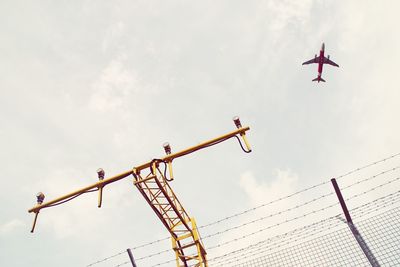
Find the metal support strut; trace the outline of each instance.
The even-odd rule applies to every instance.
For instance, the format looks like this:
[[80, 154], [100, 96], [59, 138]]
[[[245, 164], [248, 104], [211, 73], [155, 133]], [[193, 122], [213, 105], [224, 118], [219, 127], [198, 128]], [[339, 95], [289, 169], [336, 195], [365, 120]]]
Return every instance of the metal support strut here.
[[334, 188], [337, 196], [338, 198], [344, 214], [345, 215], [348, 226], [360, 247], [370, 263], [372, 267], [380, 267], [380, 265], [360, 233], [356, 227], [353, 222], [342, 195], [335, 178], [332, 178], [331, 181]]

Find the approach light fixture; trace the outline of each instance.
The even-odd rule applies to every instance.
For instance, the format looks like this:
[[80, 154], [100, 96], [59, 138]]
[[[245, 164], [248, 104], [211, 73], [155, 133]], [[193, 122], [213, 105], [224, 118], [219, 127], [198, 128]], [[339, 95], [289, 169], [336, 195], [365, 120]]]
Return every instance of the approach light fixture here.
[[105, 173], [103, 169], [101, 168], [100, 167], [97, 171], [98, 177], [100, 181], [104, 179], [105, 175]]
[[240, 123], [240, 118], [238, 116], [234, 116], [236, 117], [233, 117], [233, 120], [235, 124], [238, 129], [241, 128], [242, 128], [241, 121]]
[[43, 203], [45, 196], [42, 192], [39, 192], [39, 194], [38, 192], [36, 196], [37, 200], [37, 204], [40, 205]]
[[171, 148], [169, 143], [167, 142], [166, 141], [163, 145], [165, 152], [167, 155], [171, 154]]

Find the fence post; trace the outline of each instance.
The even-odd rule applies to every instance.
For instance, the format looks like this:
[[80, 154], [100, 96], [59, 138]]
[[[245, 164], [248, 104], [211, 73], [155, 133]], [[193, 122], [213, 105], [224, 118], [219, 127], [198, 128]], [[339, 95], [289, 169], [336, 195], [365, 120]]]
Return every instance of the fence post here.
[[335, 192], [338, 198], [344, 214], [346, 218], [347, 223], [354, 237], [370, 263], [372, 267], [380, 267], [380, 265], [365, 241], [357, 229], [352, 220], [350, 214], [348, 210], [345, 202], [342, 195], [335, 178], [332, 178], [331, 181], [333, 186], [335, 190]]
[[130, 248], [128, 248], [127, 251], [128, 254], [133, 267], [137, 267], [135, 262], [134, 259], [133, 255]]

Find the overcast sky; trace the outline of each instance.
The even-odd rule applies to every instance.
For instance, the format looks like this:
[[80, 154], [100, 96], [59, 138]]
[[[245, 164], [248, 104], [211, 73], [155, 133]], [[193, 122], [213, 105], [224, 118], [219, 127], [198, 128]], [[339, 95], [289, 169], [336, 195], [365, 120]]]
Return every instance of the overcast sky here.
[[[0, 266], [83, 266], [132, 247], [168, 236], [167, 231], [131, 182], [131, 177], [108, 186], [104, 190], [103, 208], [97, 209], [97, 193], [84, 195], [66, 204], [41, 211], [35, 234], [29, 233], [34, 216], [26, 211], [36, 204], [36, 192], [43, 191], [49, 200], [97, 181], [96, 168], [103, 167], [107, 177], [123, 172], [164, 154], [162, 144], [166, 141], [177, 151], [234, 130], [232, 116], [239, 115], [243, 125], [250, 126], [248, 138], [254, 150], [250, 155], [243, 153], [236, 141], [232, 140], [174, 161], [175, 179], [171, 185], [187, 211], [202, 225], [322, 182], [356, 168], [399, 152], [400, 146], [398, 65], [400, 61], [399, 2], [391, 1], [204, 1], [0, 1], [0, 123], [0, 155], [3, 189], [0, 197]], [[317, 65], [301, 66], [319, 52], [323, 41], [327, 55], [341, 67], [325, 66], [322, 76], [327, 83], [310, 82], [317, 76]], [[170, 248], [170, 241], [137, 253], [138, 257]], [[95, 266], [113, 266], [128, 259], [125, 255]], [[157, 258], [159, 262], [175, 258], [172, 251]], [[283, 203], [278, 209], [287, 208], [291, 203]], [[229, 236], [211, 242], [216, 244]], [[203, 236], [213, 232], [205, 229]]]

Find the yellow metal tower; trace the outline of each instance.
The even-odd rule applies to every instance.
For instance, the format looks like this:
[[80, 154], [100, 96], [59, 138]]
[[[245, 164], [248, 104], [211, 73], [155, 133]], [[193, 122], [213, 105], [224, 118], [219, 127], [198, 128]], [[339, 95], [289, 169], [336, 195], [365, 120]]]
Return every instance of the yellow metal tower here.
[[[160, 159], [156, 159], [136, 167], [128, 171], [110, 178], [104, 179], [104, 172], [101, 168], [97, 172], [100, 181], [91, 185], [43, 204], [44, 196], [43, 192], [37, 195], [37, 205], [29, 210], [29, 212], [34, 212], [35, 216], [31, 232], [33, 232], [35, 227], [38, 215], [41, 209], [46, 208], [66, 202], [82, 194], [95, 191], [99, 191], [98, 203], [98, 207], [101, 207], [102, 201], [102, 192], [105, 185], [133, 175], [134, 179], [133, 183], [151, 207], [171, 235], [173, 250], [176, 256], [176, 265], [186, 267], [190, 266], [207, 267], [206, 251], [201, 241], [200, 235], [194, 218], [189, 216], [176, 196], [169, 184], [173, 180], [172, 161], [175, 159], [232, 138], [237, 138], [242, 149], [246, 152], [250, 152], [251, 150], [246, 138], [245, 134], [249, 127], [242, 127], [239, 118], [235, 116], [234, 120], [237, 130], [176, 153], [171, 154], [171, 149], [168, 143], [164, 144], [164, 149], [167, 155]], [[242, 144], [241, 140], [243, 140], [245, 147]]]

